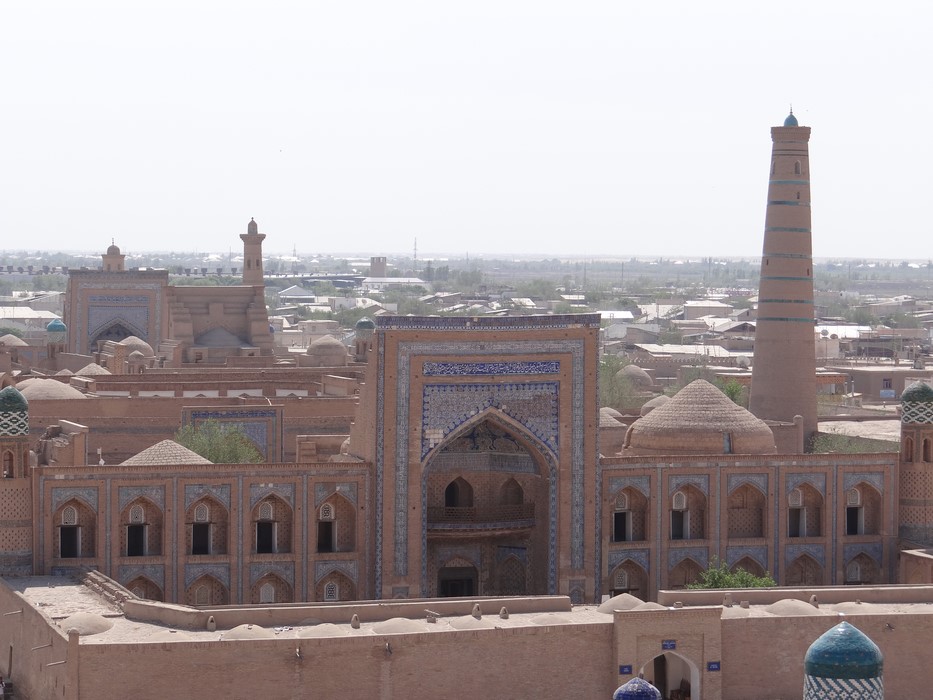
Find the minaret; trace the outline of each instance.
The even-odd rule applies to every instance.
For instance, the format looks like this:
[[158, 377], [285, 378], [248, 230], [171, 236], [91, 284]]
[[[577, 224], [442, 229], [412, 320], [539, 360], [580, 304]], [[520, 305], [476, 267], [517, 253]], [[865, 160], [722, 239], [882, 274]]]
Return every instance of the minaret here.
[[244, 244], [243, 285], [259, 286], [264, 285], [262, 263], [262, 242], [266, 235], [258, 233], [258, 225], [252, 217], [248, 227], [247, 234], [241, 234], [240, 237]]
[[104, 272], [121, 272], [125, 271], [125, 255], [121, 253], [120, 248], [116, 246], [112, 238], [112, 244], [108, 248], [106, 253], [102, 257], [102, 268]]
[[933, 388], [928, 384], [917, 382], [907, 387], [901, 395], [901, 450], [899, 464], [899, 479], [898, 534], [901, 540], [907, 542], [911, 546], [933, 546]]
[[792, 111], [782, 126], [771, 129], [773, 143], [760, 280], [752, 381], [749, 404], [751, 412], [761, 419], [790, 422], [798, 415], [803, 418], [804, 448], [817, 430], [814, 317], [808, 144], [811, 128], [799, 126]]

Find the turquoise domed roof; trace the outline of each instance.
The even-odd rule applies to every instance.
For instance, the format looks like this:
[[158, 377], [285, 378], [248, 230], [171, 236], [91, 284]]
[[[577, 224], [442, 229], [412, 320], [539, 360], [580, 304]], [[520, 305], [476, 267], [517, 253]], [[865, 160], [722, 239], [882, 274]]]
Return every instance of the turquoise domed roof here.
[[784, 121], [784, 127], [795, 127], [799, 126], [797, 118], [794, 116], [792, 110]]
[[19, 390], [12, 386], [8, 386], [0, 391], [0, 413], [5, 413], [22, 412], [28, 410], [28, 402], [25, 396]]
[[356, 330], [371, 330], [375, 329], [375, 324], [373, 320], [367, 317], [363, 317], [356, 322], [355, 327]]
[[923, 382], [915, 382], [906, 388], [901, 395], [901, 401], [915, 403], [919, 402], [926, 403], [933, 403], [933, 387]]
[[613, 694], [613, 700], [661, 700], [661, 693], [649, 682], [641, 678], [633, 678], [618, 688]]
[[46, 330], [49, 332], [64, 332], [68, 329], [61, 319], [54, 319], [47, 325]]
[[856, 679], [877, 678], [883, 675], [883, 656], [878, 646], [868, 637], [855, 627], [846, 622], [842, 622], [821, 635], [809, 648], [805, 657], [805, 672], [808, 676], [838, 679]]

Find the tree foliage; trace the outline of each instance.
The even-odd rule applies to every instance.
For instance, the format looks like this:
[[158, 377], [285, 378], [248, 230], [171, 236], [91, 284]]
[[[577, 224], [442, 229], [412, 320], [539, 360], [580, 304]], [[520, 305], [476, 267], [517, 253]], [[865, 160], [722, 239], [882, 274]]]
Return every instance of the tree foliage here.
[[700, 574], [700, 580], [687, 586], [690, 589], [718, 589], [741, 588], [762, 588], [773, 587], [778, 585], [768, 572], [763, 576], [757, 576], [742, 568], [732, 571], [724, 561], [720, 561], [714, 558], [709, 567]]
[[610, 407], [622, 412], [631, 407], [636, 394], [635, 389], [630, 380], [623, 376], [617, 376], [620, 369], [627, 365], [628, 361], [622, 357], [614, 355], [606, 355], [601, 359], [599, 371], [599, 401], [601, 407]]
[[174, 441], [216, 464], [229, 464], [260, 463], [264, 461], [264, 457], [252, 441], [240, 430], [234, 426], [224, 424], [214, 420], [209, 420], [196, 424], [188, 424], [176, 432]]

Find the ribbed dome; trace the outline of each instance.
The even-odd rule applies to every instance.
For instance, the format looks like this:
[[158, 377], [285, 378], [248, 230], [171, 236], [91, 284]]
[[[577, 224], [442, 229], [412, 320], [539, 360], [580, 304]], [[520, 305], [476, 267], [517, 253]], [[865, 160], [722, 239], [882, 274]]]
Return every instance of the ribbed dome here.
[[186, 447], [172, 440], [166, 439], [151, 446], [121, 463], [121, 466], [189, 465], [196, 464], [212, 464], [210, 461]]
[[146, 357], [154, 357], [154, 352], [152, 346], [136, 336], [131, 335], [119, 342], [119, 344], [126, 347], [130, 352], [135, 351], [139, 351]]
[[767, 424], [733, 402], [721, 391], [705, 380], [698, 379], [682, 389], [667, 403], [655, 409], [632, 425], [626, 440], [626, 445], [643, 453], [668, 454], [768, 454], [776, 452], [773, 434]]
[[80, 369], [75, 374], [79, 376], [90, 376], [111, 375], [110, 371], [98, 364], [92, 362]]
[[84, 399], [85, 395], [75, 388], [69, 385], [54, 379], [31, 378], [28, 382], [28, 386], [22, 387], [25, 382], [20, 384], [22, 393], [28, 401], [39, 400]]
[[883, 656], [878, 646], [862, 632], [847, 622], [841, 622], [819, 637], [809, 648], [805, 657], [805, 673], [809, 676], [834, 679], [856, 679], [877, 678], [883, 675]]
[[670, 401], [670, 397], [666, 395], [662, 394], [648, 401], [641, 406], [640, 415], [643, 417], [655, 409], [664, 405]]
[[0, 390], [0, 413], [4, 413], [23, 412], [28, 410], [28, 401], [24, 395], [16, 388], [12, 386], [8, 386]]

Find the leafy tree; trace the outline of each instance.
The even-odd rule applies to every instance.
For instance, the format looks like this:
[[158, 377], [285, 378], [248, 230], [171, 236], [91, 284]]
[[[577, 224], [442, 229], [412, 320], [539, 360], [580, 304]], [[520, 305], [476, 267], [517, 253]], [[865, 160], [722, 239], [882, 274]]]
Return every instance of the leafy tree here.
[[599, 384], [599, 401], [601, 407], [610, 407], [625, 413], [626, 408], [631, 408], [636, 394], [635, 389], [628, 377], [617, 376], [619, 370], [628, 364], [627, 360], [619, 356], [611, 355], [605, 355], [600, 363], [598, 380]]
[[231, 464], [260, 463], [264, 461], [264, 457], [252, 441], [238, 428], [212, 420], [207, 420], [196, 425], [188, 424], [176, 432], [173, 440], [216, 464]]
[[762, 588], [773, 587], [778, 585], [768, 572], [763, 576], [757, 576], [744, 569], [740, 568], [735, 571], [731, 571], [725, 562], [714, 558], [708, 568], [700, 574], [700, 580], [687, 586], [690, 589], [717, 589], [740, 588]]
[[732, 401], [738, 405], [745, 407], [747, 402], [747, 398], [744, 387], [741, 383], [734, 379], [725, 380], [719, 379], [716, 383], [717, 387]]
[[0, 336], [7, 335], [12, 335], [19, 338], [23, 338], [23, 331], [16, 328], [10, 327], [0, 327]]

